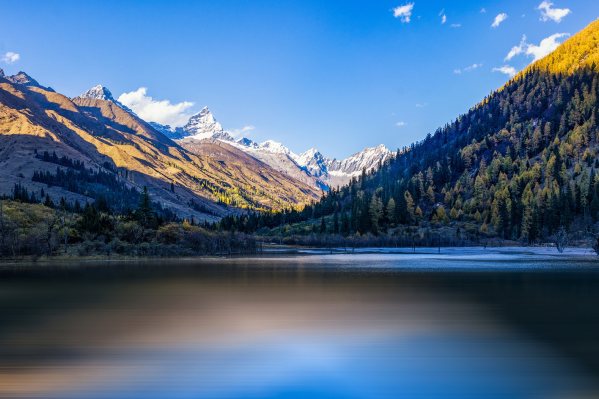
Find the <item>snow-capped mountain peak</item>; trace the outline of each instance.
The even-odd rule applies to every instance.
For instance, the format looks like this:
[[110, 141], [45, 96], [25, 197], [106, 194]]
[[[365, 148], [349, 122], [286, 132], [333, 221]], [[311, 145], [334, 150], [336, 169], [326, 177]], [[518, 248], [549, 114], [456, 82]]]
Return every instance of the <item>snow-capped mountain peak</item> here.
[[105, 87], [101, 85], [98, 85], [88, 90], [79, 96], [79, 98], [85, 98], [101, 100], [107, 100], [116, 103], [116, 101], [113, 97], [110, 91]]
[[97, 85], [77, 97], [79, 98], [90, 99], [110, 101], [126, 111], [136, 116], [137, 116], [132, 110], [124, 105], [118, 101], [114, 99], [111, 92], [105, 87], [101, 85]]
[[272, 140], [268, 140], [259, 144], [259, 148], [266, 151], [273, 153], [281, 153], [289, 156], [295, 160], [298, 156], [292, 152], [286, 147], [280, 143]]
[[259, 148], [259, 145], [253, 141], [249, 139], [244, 137], [236, 141], [237, 144], [241, 146], [250, 148], [257, 149]]
[[191, 117], [188, 122], [183, 128], [184, 136], [189, 136], [195, 139], [199, 140], [207, 138], [214, 138], [225, 141], [234, 142], [233, 137], [229, 135], [226, 131], [224, 131], [220, 123], [216, 121], [214, 117], [208, 108], [209, 107], [204, 107], [202, 110]]

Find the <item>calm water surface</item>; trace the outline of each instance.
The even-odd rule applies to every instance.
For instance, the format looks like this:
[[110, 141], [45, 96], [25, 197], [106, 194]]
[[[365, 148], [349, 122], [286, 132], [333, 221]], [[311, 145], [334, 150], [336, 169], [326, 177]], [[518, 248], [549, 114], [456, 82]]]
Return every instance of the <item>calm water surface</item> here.
[[424, 254], [403, 253], [387, 254], [264, 256], [238, 259], [182, 260], [10, 266], [0, 270], [0, 397], [43, 398], [558, 398], [599, 398], [599, 262], [589, 256], [574, 257], [480, 249]]

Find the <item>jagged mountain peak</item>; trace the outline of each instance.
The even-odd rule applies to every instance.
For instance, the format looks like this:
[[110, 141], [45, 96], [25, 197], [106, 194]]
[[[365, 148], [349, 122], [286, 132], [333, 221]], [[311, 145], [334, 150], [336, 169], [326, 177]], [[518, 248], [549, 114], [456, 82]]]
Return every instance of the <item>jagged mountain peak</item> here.
[[252, 148], [259, 148], [258, 144], [253, 141], [249, 139], [244, 137], [245, 138], [240, 138], [240, 139], [236, 141], [236, 143], [242, 146]]
[[117, 102], [113, 97], [111, 92], [105, 87], [101, 85], [98, 85], [88, 90], [79, 96], [79, 98], [85, 98], [111, 101], [115, 103]]
[[209, 114], [212, 115], [212, 114], [208, 107], [206, 106], [201, 109], [203, 110], [201, 110], [192, 116], [193, 117], [200, 115], [200, 116], [204, 116]]
[[318, 150], [314, 148], [312, 148], [300, 154], [300, 157], [305, 156], [313, 156], [317, 154], [320, 154]]
[[214, 138], [226, 141], [235, 142], [234, 138], [228, 134], [216, 120], [213, 115], [206, 106], [202, 110], [191, 117], [186, 125], [182, 128], [184, 137], [191, 137], [199, 140], [209, 138]]
[[110, 101], [131, 114], [137, 116], [132, 110], [115, 99], [109, 89], [101, 85], [97, 85], [78, 96], [77, 98]]

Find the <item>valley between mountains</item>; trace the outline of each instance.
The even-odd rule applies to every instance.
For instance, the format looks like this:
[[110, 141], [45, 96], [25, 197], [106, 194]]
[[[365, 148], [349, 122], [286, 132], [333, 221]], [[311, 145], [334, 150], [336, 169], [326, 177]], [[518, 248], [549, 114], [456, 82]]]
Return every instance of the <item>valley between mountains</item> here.
[[314, 149], [298, 156], [281, 144], [271, 141], [258, 144], [246, 138], [234, 140], [215, 119], [207, 107], [192, 117], [185, 126], [176, 128], [142, 120], [133, 111], [114, 99], [110, 91], [102, 86], [97, 86], [77, 97], [70, 98], [40, 84], [24, 72], [8, 77], [0, 69], [0, 167], [3, 172], [0, 176], [0, 193], [14, 198], [16, 191], [21, 196], [26, 192], [29, 200], [42, 201], [47, 195], [54, 203], [63, 199], [70, 203], [95, 202], [120, 214], [135, 208], [143, 187], [147, 187], [155, 208], [169, 215], [201, 221], [215, 222], [224, 216], [240, 214], [249, 211], [276, 211], [299, 207], [319, 199], [322, 191], [332, 186], [346, 184], [365, 169], [378, 168], [392, 153], [383, 146], [367, 149], [343, 161], [326, 158]]

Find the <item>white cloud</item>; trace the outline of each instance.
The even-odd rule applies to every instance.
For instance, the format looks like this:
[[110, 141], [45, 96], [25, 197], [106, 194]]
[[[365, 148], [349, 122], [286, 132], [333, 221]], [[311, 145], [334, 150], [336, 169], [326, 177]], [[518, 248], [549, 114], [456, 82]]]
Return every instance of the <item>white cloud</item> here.
[[554, 51], [561, 43], [556, 41], [557, 39], [569, 35], [568, 33], [557, 33], [542, 40], [539, 45], [530, 44], [526, 43], [526, 36], [524, 35], [519, 45], [512, 48], [504, 60], [505, 61], [511, 60], [515, 56], [524, 52], [528, 56], [534, 56], [533, 62], [542, 58]]
[[12, 64], [19, 60], [20, 59], [20, 55], [12, 52], [7, 52], [2, 58], [2, 62], [4, 62], [7, 64]]
[[392, 10], [394, 13], [394, 17], [398, 18], [401, 17], [402, 24], [404, 22], [410, 22], [410, 19], [414, 5], [414, 3], [409, 3], [405, 5], [396, 7]]
[[501, 22], [508, 18], [507, 14], [503, 13], [501, 13], [496, 16], [492, 25], [492, 27], [498, 27]]
[[245, 126], [244, 128], [240, 129], [234, 129], [230, 131], [227, 131], [227, 134], [228, 133], [235, 138], [239, 137], [243, 135], [249, 134], [250, 131], [256, 128], [255, 127], [250, 125], [251, 126]]
[[429, 104], [425, 103], [423, 104], [416, 104], [416, 107], [422, 108], [427, 106]]
[[398, 126], [403, 126], [408, 124], [404, 122], [403, 122], [399, 122], [395, 125]]
[[186, 124], [191, 115], [187, 110], [192, 107], [195, 103], [186, 101], [178, 104], [172, 104], [167, 100], [157, 101], [146, 95], [147, 88], [141, 87], [136, 91], [121, 94], [118, 101], [130, 108], [142, 119], [149, 122], [156, 122], [160, 124], [174, 126], [182, 126]]
[[446, 19], [446, 15], [443, 15], [442, 18], [442, 22], [440, 23], [444, 24], [445, 23], [447, 18]]
[[460, 74], [461, 74], [461, 70], [457, 69], [453, 71], [455, 72], [453, 73]]
[[477, 68], [482, 66], [482, 62], [481, 64], [473, 64], [473, 65], [463, 69], [465, 70], [463, 71], [469, 72]]
[[515, 76], [517, 72], [515, 68], [508, 65], [505, 65], [499, 68], [494, 68], [493, 67], [492, 72], [501, 72], [506, 74], [510, 76], [510, 77], [514, 77]]
[[569, 33], [557, 33], [542, 40], [539, 46], [529, 44], [525, 54], [530, 55], [534, 56], [533, 62], [538, 60], [544, 57], [554, 51], [561, 43], [557, 42], [556, 39], [565, 36], [569, 36]]
[[558, 23], [567, 15], [572, 11], [566, 8], [565, 9], [551, 8], [553, 3], [545, 0], [536, 8], [541, 10], [541, 20], [544, 21], [551, 19]]
[[438, 15], [440, 16], [444, 14], [444, 9], [442, 9]]
[[481, 11], [481, 13], [486, 13], [486, 9], [484, 8], [482, 8]]
[[512, 48], [504, 60], [504, 61], [511, 60], [514, 56], [519, 54], [525, 51], [527, 46], [528, 46], [526, 42], [526, 37], [524, 34], [523, 37], [519, 45]]
[[457, 27], [459, 27], [462, 25], [460, 24], [451, 24], [450, 27], [455, 27], [453, 28]]

